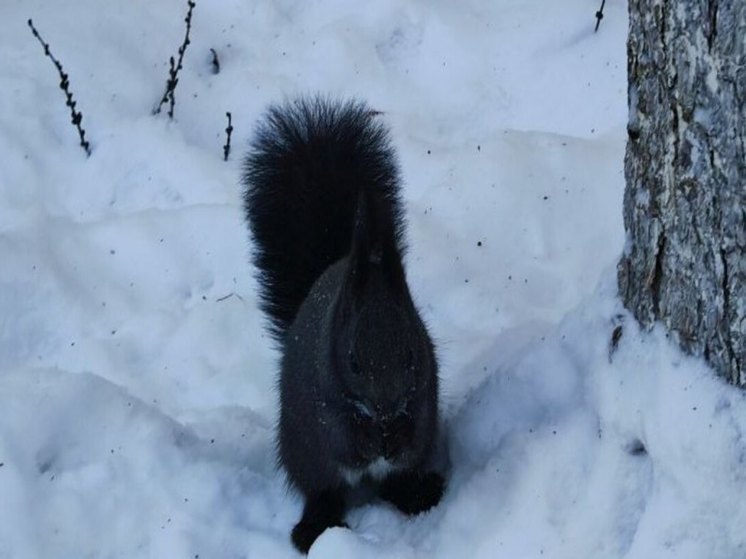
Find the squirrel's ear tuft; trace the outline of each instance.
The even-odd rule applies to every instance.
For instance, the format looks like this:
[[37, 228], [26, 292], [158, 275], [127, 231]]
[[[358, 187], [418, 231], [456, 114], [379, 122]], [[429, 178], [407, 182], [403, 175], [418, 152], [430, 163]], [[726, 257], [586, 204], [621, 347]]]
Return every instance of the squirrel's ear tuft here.
[[395, 292], [406, 290], [405, 276], [394, 231], [393, 218], [393, 209], [387, 199], [379, 193], [373, 192], [365, 188], [361, 188], [357, 204], [350, 256], [349, 278], [355, 287], [360, 288], [367, 284], [372, 272], [380, 270], [389, 287]]

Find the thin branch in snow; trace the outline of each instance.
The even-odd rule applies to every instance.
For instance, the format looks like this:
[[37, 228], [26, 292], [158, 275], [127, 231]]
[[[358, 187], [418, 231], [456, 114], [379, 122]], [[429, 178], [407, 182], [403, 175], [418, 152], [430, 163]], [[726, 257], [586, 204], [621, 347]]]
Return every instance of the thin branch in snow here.
[[159, 114], [163, 105], [168, 102], [169, 106], [168, 116], [173, 119], [175, 100], [175, 89], [178, 83], [178, 73], [182, 68], [183, 57], [187, 47], [191, 42], [189, 36], [193, 9], [196, 4], [193, 0], [188, 0], [188, 11], [184, 20], [186, 24], [186, 30], [184, 40], [178, 51], [178, 61], [176, 61], [172, 55], [169, 60], [169, 77], [166, 83], [166, 89], [156, 109], [154, 110], [154, 114]]
[[213, 74], [218, 74], [220, 71], [220, 64], [218, 56], [216, 51], [214, 48], [210, 48], [210, 51], [212, 55], [212, 59], [211, 61]]
[[217, 299], [216, 298], [216, 302], [222, 302], [232, 297], [236, 297], [237, 298], [243, 302], [245, 300], [240, 295], [234, 292], [232, 292], [228, 294]]
[[232, 121], [232, 116], [230, 112], [225, 112], [228, 119], [228, 125], [226, 129], [225, 129], [227, 137], [226, 143], [223, 147], [224, 155], [224, 161], [227, 161], [230, 151], [230, 147], [231, 135], [233, 130]]
[[595, 16], [597, 20], [596, 25], [593, 33], [597, 32], [601, 22], [604, 16], [603, 13], [604, 6], [605, 4], [605, 0], [602, 0], [602, 2], [601, 6], [597, 12], [596, 12]]
[[76, 101], [74, 101], [73, 96], [69, 88], [70, 84], [67, 73], [65, 73], [61, 64], [52, 54], [48, 43], [44, 41], [33, 24], [32, 19], [28, 19], [27, 23], [31, 30], [33, 35], [40, 43], [43, 46], [45, 55], [53, 62], [59, 73], [60, 77], [60, 81], [59, 86], [63, 91], [66, 97], [66, 106], [70, 108], [71, 114], [71, 122], [77, 129], [80, 140], [80, 144], [83, 148], [89, 157], [91, 153], [90, 144], [85, 138], [85, 131], [81, 125], [82, 119], [82, 113], [76, 110]]

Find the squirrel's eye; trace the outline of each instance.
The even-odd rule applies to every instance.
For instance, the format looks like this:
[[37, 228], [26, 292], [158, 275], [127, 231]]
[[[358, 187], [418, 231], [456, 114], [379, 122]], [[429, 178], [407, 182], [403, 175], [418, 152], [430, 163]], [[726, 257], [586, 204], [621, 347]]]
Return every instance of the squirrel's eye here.
[[355, 400], [353, 403], [356, 411], [362, 416], [366, 418], [372, 418], [373, 414], [372, 410], [363, 402], [359, 400]]
[[349, 367], [353, 374], [358, 375], [359, 375], [361, 371], [360, 368], [359, 363], [356, 356], [355, 356], [354, 352], [351, 352], [349, 356]]
[[403, 416], [409, 416], [408, 406], [409, 404], [409, 395], [403, 399], [400, 403], [395, 413], [395, 418], [399, 418]]

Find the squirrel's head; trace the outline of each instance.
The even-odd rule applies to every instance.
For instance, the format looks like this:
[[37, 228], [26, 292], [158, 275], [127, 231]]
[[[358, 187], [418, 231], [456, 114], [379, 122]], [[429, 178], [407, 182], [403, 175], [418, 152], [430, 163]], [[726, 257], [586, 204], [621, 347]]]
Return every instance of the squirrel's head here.
[[372, 460], [380, 456], [393, 461], [406, 449], [411, 447], [428, 382], [433, 382], [434, 361], [430, 340], [411, 301], [402, 302], [388, 292], [383, 279], [378, 277], [348, 308], [334, 333], [333, 350], [333, 372], [340, 386], [346, 412], [367, 447], [365, 457]]
[[374, 459], [379, 456], [394, 460], [407, 448], [411, 448], [427, 383], [433, 381], [435, 366], [431, 342], [409, 293], [399, 250], [391, 227], [371, 231], [371, 220], [362, 234], [358, 223], [344, 279], [335, 304], [332, 350], [333, 373], [340, 384], [348, 415], [367, 446], [366, 458]]

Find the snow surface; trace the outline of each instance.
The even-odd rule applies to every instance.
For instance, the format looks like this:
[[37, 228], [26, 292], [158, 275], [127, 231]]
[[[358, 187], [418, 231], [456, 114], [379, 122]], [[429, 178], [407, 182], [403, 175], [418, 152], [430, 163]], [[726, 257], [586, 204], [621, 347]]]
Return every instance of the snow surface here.
[[[168, 59], [182, 42], [186, 1], [4, 0], [0, 5], [0, 346], [0, 558], [273, 558], [297, 556], [288, 539], [303, 504], [275, 469], [272, 439], [277, 409], [274, 382], [277, 356], [262, 328], [248, 256], [250, 246], [240, 207], [240, 162], [253, 125], [268, 103], [301, 91], [365, 97], [392, 127], [404, 177], [410, 241], [408, 272], [413, 291], [438, 342], [452, 469], [444, 501], [430, 513], [407, 519], [386, 504], [374, 503], [349, 513], [349, 529], [328, 530], [311, 549], [310, 557], [615, 558], [746, 558], [746, 402], [742, 393], [719, 382], [702, 362], [682, 356], [659, 329], [643, 336], [616, 298], [614, 267], [624, 245], [621, 211], [626, 110], [626, 4], [609, 0], [598, 34], [593, 33], [597, 0], [414, 1], [197, 0], [189, 48], [176, 92], [176, 119], [150, 115], [165, 86]], [[88, 160], [78, 144], [53, 67], [25, 24], [30, 16], [65, 67], [94, 151]], [[226, 110], [234, 114], [233, 154], [222, 162]], [[210, 47], [218, 52], [222, 71], [211, 73]], [[615, 350], [611, 341], [615, 327], [623, 327]]]

